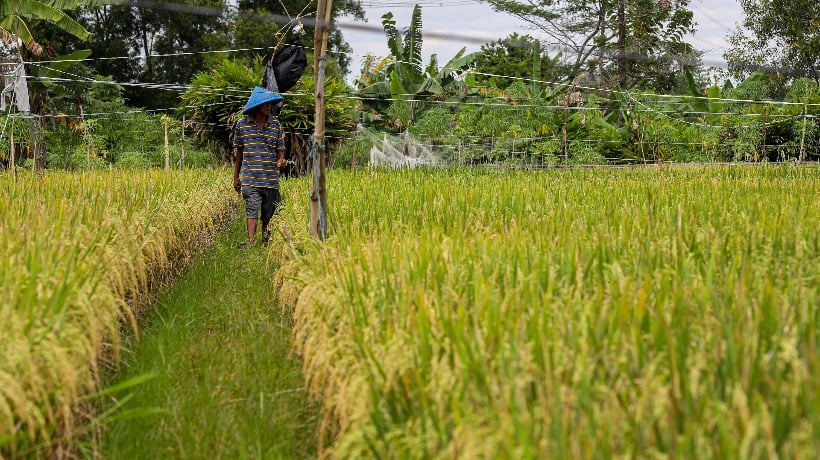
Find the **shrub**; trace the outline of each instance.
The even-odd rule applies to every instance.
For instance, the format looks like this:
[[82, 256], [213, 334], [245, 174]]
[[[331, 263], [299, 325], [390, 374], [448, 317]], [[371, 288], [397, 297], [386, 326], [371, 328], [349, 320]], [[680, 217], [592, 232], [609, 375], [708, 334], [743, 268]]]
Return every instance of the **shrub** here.
[[119, 154], [116, 165], [118, 168], [133, 169], [143, 169], [153, 167], [151, 162], [144, 153], [137, 151], [127, 151]]
[[582, 165], [600, 165], [607, 164], [607, 160], [601, 152], [592, 144], [586, 143], [582, 141], [573, 141], [568, 144], [568, 156], [566, 160], [567, 164]]

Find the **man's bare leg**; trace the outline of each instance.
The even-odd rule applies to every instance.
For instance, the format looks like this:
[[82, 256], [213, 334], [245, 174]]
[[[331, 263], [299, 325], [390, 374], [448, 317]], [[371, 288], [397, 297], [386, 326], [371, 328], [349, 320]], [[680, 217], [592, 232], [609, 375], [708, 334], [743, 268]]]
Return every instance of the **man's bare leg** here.
[[248, 245], [255, 245], [255, 237], [258, 219], [254, 218], [247, 219], [247, 223]]

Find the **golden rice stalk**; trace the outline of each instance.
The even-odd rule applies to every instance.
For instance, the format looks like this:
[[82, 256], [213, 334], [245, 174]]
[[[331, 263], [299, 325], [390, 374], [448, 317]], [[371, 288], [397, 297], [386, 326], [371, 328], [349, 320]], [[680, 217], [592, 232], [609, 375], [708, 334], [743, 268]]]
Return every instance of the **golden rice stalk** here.
[[215, 231], [215, 225], [234, 209], [237, 197], [226, 187], [224, 171], [205, 171], [86, 172], [76, 173], [50, 172], [43, 176], [23, 175], [15, 182], [9, 174], [0, 175], [0, 250], [7, 256], [0, 260], [0, 276], [4, 285], [0, 297], [0, 347], [4, 350], [0, 363], [0, 457], [43, 455], [52, 444], [63, 442], [78, 429], [74, 414], [81, 397], [99, 389], [100, 362], [117, 361], [121, 328], [125, 324], [137, 330], [133, 306], [204, 238]]

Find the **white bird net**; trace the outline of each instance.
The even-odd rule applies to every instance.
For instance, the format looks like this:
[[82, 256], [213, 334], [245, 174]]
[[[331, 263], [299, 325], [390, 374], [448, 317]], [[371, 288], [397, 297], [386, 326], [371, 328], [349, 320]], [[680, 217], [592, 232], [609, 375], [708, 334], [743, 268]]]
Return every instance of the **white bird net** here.
[[435, 156], [430, 148], [420, 143], [408, 132], [395, 136], [383, 132], [380, 140], [377, 134], [364, 131], [365, 135], [369, 137], [373, 145], [370, 151], [370, 165], [375, 166], [384, 166], [396, 168], [413, 168], [423, 166], [436, 166], [441, 164], [440, 160]]

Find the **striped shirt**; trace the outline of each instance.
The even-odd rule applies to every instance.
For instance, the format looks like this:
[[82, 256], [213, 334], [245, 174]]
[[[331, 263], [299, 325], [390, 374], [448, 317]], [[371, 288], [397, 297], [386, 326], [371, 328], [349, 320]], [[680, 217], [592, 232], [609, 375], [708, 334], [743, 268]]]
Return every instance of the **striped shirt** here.
[[278, 120], [273, 119], [267, 123], [260, 132], [254, 119], [246, 117], [237, 123], [234, 144], [235, 148], [243, 148], [243, 157], [241, 169], [241, 185], [262, 188], [278, 189], [279, 183], [279, 170], [277, 164], [279, 151], [284, 153], [285, 148], [284, 133]]

